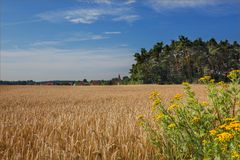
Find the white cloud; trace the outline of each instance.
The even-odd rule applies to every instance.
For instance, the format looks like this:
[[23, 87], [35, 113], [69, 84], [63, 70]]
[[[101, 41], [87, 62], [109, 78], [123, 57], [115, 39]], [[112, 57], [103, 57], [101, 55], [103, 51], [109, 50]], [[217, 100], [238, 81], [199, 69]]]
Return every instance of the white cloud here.
[[161, 7], [170, 8], [174, 8], [189, 7], [193, 7], [207, 5], [211, 5], [216, 3], [216, 0], [170, 0], [172, 1], [166, 0], [149, 0], [149, 1], [151, 4], [156, 6], [156, 7], [160, 6]]
[[[135, 18], [140, 16], [136, 15], [129, 15], [133, 12], [132, 11], [130, 8], [126, 7], [100, 7], [96, 8], [84, 8], [72, 9], [60, 11], [53, 11], [40, 14], [37, 16], [41, 18], [40, 19], [52, 22], [66, 21], [77, 24], [83, 23], [81, 24], [91, 24], [95, 22], [100, 19], [104, 19], [104, 17], [109, 16], [114, 18], [115, 19], [119, 19], [120, 20], [129, 22], [130, 21], [134, 21], [138, 19], [139, 18]], [[119, 18], [119, 16], [122, 16], [122, 18]]]
[[104, 11], [103, 11], [99, 9], [74, 9], [70, 10], [58, 11], [53, 11], [44, 13], [37, 15], [43, 20], [44, 20], [52, 22], [56, 22], [65, 20], [70, 22], [78, 24], [79, 23], [90, 24], [98, 20], [101, 15], [105, 14]]
[[145, 3], [149, 5], [154, 9], [157, 11], [180, 8], [192, 8], [208, 6], [215, 6], [220, 4], [229, 3], [234, 3], [238, 2], [239, 4], [239, 1], [235, 0], [146, 0]]
[[110, 4], [112, 0], [91, 0], [94, 1], [97, 3], [101, 3]]
[[128, 0], [124, 3], [127, 4], [131, 4], [136, 3], [136, 0]]
[[104, 34], [109, 35], [114, 35], [121, 34], [121, 32], [117, 31], [110, 31], [112, 32], [107, 31], [109, 32], [104, 32]]
[[112, 20], [117, 21], [125, 21], [129, 23], [136, 21], [140, 19], [140, 16], [138, 15], [124, 15], [117, 17]]
[[61, 37], [57, 38], [59, 39], [52, 40], [48, 40], [38, 41], [31, 44], [31, 46], [53, 46], [69, 43], [74, 42], [87, 41], [96, 40], [100, 40], [109, 38], [108, 36], [100, 34], [86, 33], [82, 32], [84, 33], [75, 33], [75, 35], [69, 35], [66, 37], [67, 36]]
[[48, 48], [34, 48], [30, 49], [14, 50], [2, 51], [1, 78], [3, 80], [25, 80], [29, 79], [38, 80], [53, 80], [57, 79], [64, 80], [76, 80], [85, 78], [90, 79], [109, 79], [115, 77], [119, 74], [124, 75], [128, 75], [129, 69], [133, 61], [132, 55], [132, 51], [126, 48], [115, 48], [77, 49], [72, 49], [68, 50], [64, 49]]
[[77, 9], [75, 10], [69, 10], [62, 13], [66, 15], [64, 18], [67, 20], [68, 20], [73, 23], [78, 23], [76, 24], [81, 23], [90, 24], [96, 21], [101, 17], [99, 16], [102, 16], [106, 14], [111, 14], [109, 13], [108, 13], [101, 9]]
[[85, 24], [90, 24], [96, 21], [97, 19], [98, 21], [98, 17], [93, 17], [95, 16], [91, 17], [86, 17], [82, 18], [84, 17], [77, 18], [65, 17], [65, 19], [70, 20], [68, 21], [76, 24], [82, 23]]
[[137, 1], [135, 0], [76, 0], [79, 2], [91, 3], [104, 4], [121, 4], [119, 5], [124, 4], [129, 5], [134, 3]]
[[48, 40], [44, 41], [41, 41], [35, 42], [30, 45], [34, 46], [50, 46], [57, 45], [61, 43], [61, 41], [57, 40]]
[[106, 4], [111, 4], [112, 2], [112, 0], [76, 0], [79, 2], [92, 3], [94, 3], [103, 4], [101, 3]]

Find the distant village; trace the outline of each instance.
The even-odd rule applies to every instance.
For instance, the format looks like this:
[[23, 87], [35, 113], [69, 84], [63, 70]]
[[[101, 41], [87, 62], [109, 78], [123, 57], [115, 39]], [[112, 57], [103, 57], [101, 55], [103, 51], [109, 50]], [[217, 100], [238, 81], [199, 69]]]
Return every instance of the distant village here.
[[4, 81], [0, 80], [0, 85], [63, 85], [80, 86], [97, 85], [116, 85], [125, 84], [129, 84], [130, 80], [131, 79], [127, 76], [122, 77], [122, 79], [120, 75], [117, 76], [119, 77], [113, 78], [110, 80], [92, 80], [88, 81], [87, 79], [79, 80], [59, 80], [43, 81], [37, 82], [32, 80], [20, 81]]

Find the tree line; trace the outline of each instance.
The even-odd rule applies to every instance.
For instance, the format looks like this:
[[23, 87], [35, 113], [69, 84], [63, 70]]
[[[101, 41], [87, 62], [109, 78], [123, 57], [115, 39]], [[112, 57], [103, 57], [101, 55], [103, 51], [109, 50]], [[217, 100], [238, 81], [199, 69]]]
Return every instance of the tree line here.
[[218, 42], [213, 38], [207, 41], [205, 41], [200, 38], [193, 40], [193, 41], [184, 36], [179, 36], [178, 40], [172, 40], [170, 44], [165, 44], [162, 42], [157, 43], [148, 51], [144, 48], [141, 49], [139, 53], [135, 53], [134, 56], [136, 63], [132, 65], [132, 68], [130, 69], [131, 81], [136, 83], [149, 84], [178, 84], [184, 81], [187, 81], [191, 83], [196, 83], [199, 78], [205, 75], [209, 75], [213, 78], [218, 81], [227, 81], [226, 76], [227, 72], [231, 70], [240, 68], [240, 44], [234, 40], [233, 44], [226, 40]]
[[121, 84], [126, 85], [130, 83], [130, 78], [127, 76], [125, 76], [121, 78], [120, 75], [117, 77], [113, 78], [109, 80], [92, 80], [88, 81], [87, 79], [79, 80], [59, 80], [45, 81], [41, 81], [37, 82], [32, 80], [12, 81], [6, 81], [0, 80], [0, 85], [72, 85], [76, 86], [81, 85], [81, 86], [96, 85], [116, 85]]

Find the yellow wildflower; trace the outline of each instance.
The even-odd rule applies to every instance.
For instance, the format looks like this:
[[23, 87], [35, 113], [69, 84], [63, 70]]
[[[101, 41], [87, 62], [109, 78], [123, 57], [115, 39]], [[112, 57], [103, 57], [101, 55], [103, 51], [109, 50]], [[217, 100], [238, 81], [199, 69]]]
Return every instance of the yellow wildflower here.
[[222, 124], [224, 125], [220, 125], [219, 128], [222, 129], [226, 127], [226, 124]]
[[188, 86], [190, 84], [187, 82], [182, 82], [183, 87], [184, 86]]
[[155, 115], [154, 119], [155, 117], [155, 120], [159, 120], [165, 115], [162, 113]]
[[236, 70], [233, 70], [229, 73], [233, 72], [234, 73], [240, 73], [240, 69]]
[[213, 129], [214, 130], [211, 130], [209, 131], [211, 135], [215, 135], [217, 132], [217, 131]]
[[168, 125], [168, 128], [175, 128], [176, 126], [176, 125], [172, 123]]
[[160, 98], [160, 94], [156, 91], [154, 91], [150, 94], [149, 99], [151, 100], [155, 100], [156, 98]]
[[199, 80], [200, 81], [204, 81], [205, 80], [202, 76]]
[[217, 135], [217, 140], [222, 141], [222, 142], [227, 141], [233, 138], [234, 136], [235, 135], [227, 132], [223, 132], [223, 133]]
[[240, 132], [240, 128], [234, 128], [234, 130]]
[[155, 110], [158, 105], [161, 104], [161, 100], [162, 99], [158, 98], [154, 100], [152, 105], [152, 109]]
[[211, 78], [210, 83], [214, 83], [215, 81], [216, 80], [212, 79]]
[[229, 86], [227, 84], [222, 81], [221, 81], [217, 83], [218, 85], [224, 88], [227, 88]]
[[217, 83], [218, 85], [223, 86], [225, 83], [222, 81], [221, 81]]
[[233, 70], [230, 72], [229, 73], [227, 76], [229, 79], [236, 79], [238, 75], [236, 74], [240, 73], [240, 69], [238, 70]]
[[204, 82], [207, 81], [208, 81], [212, 78], [209, 76], [203, 76], [205, 77], [202, 77], [198, 80]]
[[239, 127], [240, 129], [240, 122], [238, 121], [234, 121], [232, 122], [228, 125], [232, 128], [238, 128]]
[[234, 129], [235, 131], [239, 131], [240, 129], [240, 122], [238, 121], [234, 121], [234, 118], [225, 118], [225, 121], [233, 121], [229, 124], [224, 124], [218, 127], [221, 129], [230, 130]]
[[236, 119], [234, 118], [226, 118], [223, 120], [228, 121], [234, 121]]
[[167, 110], [172, 110], [176, 108], [179, 108], [179, 105], [174, 103], [175, 104], [173, 104], [167, 108], [169, 109]]
[[221, 86], [225, 83], [222, 81], [221, 81], [217, 83], [219, 84], [217, 85]]
[[173, 98], [177, 100], [178, 100], [182, 99], [183, 95], [184, 94], [177, 93]]
[[195, 123], [199, 122], [200, 119], [197, 117], [193, 117], [192, 122]]
[[231, 153], [232, 158], [240, 158], [240, 152], [234, 151]]
[[200, 103], [201, 105], [201, 106], [205, 107], [209, 105], [209, 103], [205, 101], [204, 101]]

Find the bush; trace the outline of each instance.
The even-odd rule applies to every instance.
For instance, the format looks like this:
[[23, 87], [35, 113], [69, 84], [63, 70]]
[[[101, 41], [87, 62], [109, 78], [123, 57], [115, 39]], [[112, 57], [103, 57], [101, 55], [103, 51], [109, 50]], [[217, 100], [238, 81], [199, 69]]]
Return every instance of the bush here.
[[239, 78], [240, 70], [233, 70], [228, 74], [228, 78], [232, 81], [228, 84], [221, 82], [215, 83], [213, 79], [209, 76], [198, 79], [206, 85], [208, 92], [208, 101], [200, 102], [196, 97], [190, 86], [187, 82], [183, 83], [185, 95], [181, 94], [176, 94], [170, 101], [170, 105], [167, 106], [161, 102], [161, 98], [158, 92], [153, 92], [149, 98], [153, 101], [152, 109], [154, 114], [154, 120], [146, 120], [143, 116], [139, 116], [139, 121], [142, 127], [147, 131], [150, 142], [159, 149], [159, 155], [163, 156], [166, 159], [203, 159], [207, 160], [214, 159], [240, 159], [240, 111], [239, 107], [240, 103], [240, 90], [239, 86], [240, 76]]

